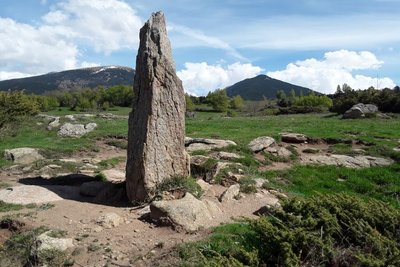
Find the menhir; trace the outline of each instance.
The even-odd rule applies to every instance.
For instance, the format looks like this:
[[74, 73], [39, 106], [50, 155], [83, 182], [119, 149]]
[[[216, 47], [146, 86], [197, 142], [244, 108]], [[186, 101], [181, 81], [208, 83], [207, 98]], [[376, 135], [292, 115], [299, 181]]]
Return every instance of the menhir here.
[[161, 11], [153, 14], [140, 31], [140, 44], [136, 61], [136, 72], [134, 82], [134, 97], [133, 108], [129, 118], [128, 149], [126, 172], [126, 185], [128, 197], [131, 201], [144, 201], [153, 197], [157, 186], [166, 179], [176, 176], [189, 176], [189, 157], [185, 150], [184, 142], [185, 126], [185, 99], [182, 83], [176, 74], [175, 64], [173, 60], [170, 42], [167, 35], [164, 15]]

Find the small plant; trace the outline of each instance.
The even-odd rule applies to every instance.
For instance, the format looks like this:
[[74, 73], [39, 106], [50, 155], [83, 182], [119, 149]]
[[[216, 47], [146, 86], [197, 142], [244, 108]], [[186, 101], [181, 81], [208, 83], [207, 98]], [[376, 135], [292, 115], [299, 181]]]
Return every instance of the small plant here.
[[8, 203], [5, 202], [0, 200], [0, 212], [4, 212], [20, 210], [24, 208], [24, 206], [20, 204], [16, 204]]
[[107, 177], [101, 172], [97, 174], [96, 173], [95, 179], [96, 177], [96, 180], [103, 182], [107, 182]]
[[112, 168], [116, 166], [119, 163], [125, 160], [125, 158], [123, 157], [114, 157], [109, 159], [103, 160], [100, 162], [99, 163], [100, 166], [104, 168]]
[[51, 203], [43, 203], [45, 204], [41, 204], [38, 208], [37, 206], [37, 210], [48, 210], [55, 207], [55, 204]]
[[172, 192], [173, 191], [180, 191], [185, 193], [188, 192], [198, 198], [203, 194], [203, 190], [201, 188], [196, 182], [196, 180], [191, 177], [176, 176], [166, 180], [157, 186], [156, 193], [156, 195], [160, 196], [164, 191]]
[[247, 194], [254, 193], [258, 192], [257, 191], [257, 187], [256, 189], [254, 178], [253, 180], [251, 177], [245, 177], [241, 179], [240, 178], [239, 184], [240, 182], [240, 191]]
[[67, 235], [67, 231], [59, 229], [54, 229], [56, 230], [52, 230], [47, 233], [47, 236], [55, 238], [61, 238], [66, 236]]
[[87, 248], [88, 252], [94, 252], [100, 250], [101, 246], [100, 245], [95, 243], [91, 243]]

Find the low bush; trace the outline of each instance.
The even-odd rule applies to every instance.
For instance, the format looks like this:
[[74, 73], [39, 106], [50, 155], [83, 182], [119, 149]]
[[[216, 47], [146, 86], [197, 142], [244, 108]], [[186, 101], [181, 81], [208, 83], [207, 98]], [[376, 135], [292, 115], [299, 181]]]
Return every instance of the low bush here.
[[260, 219], [247, 221], [231, 225], [227, 225], [216, 228], [213, 235], [207, 240], [183, 246], [178, 249], [179, 255], [184, 265], [189, 262], [197, 266], [235, 266], [400, 266], [400, 235], [398, 227], [400, 223], [400, 211], [378, 200], [363, 200], [356, 197], [343, 194], [332, 195], [319, 195], [309, 199], [295, 198], [282, 201], [281, 207], [271, 208]]

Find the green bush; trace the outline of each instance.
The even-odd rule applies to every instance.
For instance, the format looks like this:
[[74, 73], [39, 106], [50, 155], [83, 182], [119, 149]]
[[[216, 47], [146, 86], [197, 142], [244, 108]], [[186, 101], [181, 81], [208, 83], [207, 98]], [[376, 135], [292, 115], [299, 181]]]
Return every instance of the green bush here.
[[287, 200], [283, 200], [280, 207], [266, 209], [266, 214], [259, 219], [245, 222], [218, 227], [209, 239], [181, 247], [178, 251], [184, 265], [189, 262], [199, 266], [221, 266], [217, 264], [228, 266], [400, 266], [400, 211], [378, 200], [371, 200], [365, 201], [356, 197], [340, 194], [332, 195], [320, 195], [307, 199], [295, 198]]

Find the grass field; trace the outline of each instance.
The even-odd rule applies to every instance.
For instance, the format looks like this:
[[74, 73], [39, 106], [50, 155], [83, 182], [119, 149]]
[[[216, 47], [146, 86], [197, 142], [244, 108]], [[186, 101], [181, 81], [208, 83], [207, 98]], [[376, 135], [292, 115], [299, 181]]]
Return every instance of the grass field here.
[[[334, 194], [342, 193], [345, 197], [338, 205], [345, 205], [343, 210], [335, 209], [335, 212], [342, 213], [353, 203], [372, 214], [367, 219], [375, 217], [373, 209], [367, 209], [367, 201], [384, 201], [375, 203], [376, 207], [383, 207], [384, 212], [395, 222], [399, 218], [400, 202], [400, 154], [392, 149], [400, 145], [400, 116], [389, 119], [374, 118], [358, 120], [343, 120], [333, 114], [317, 114], [252, 117], [225, 117], [222, 113], [208, 112], [197, 112], [195, 118], [186, 119], [186, 135], [192, 137], [231, 139], [239, 145], [228, 149], [239, 153], [245, 157], [241, 161], [251, 178], [266, 178], [265, 188], [281, 190], [291, 197], [300, 197], [313, 208], [313, 202], [320, 196], [332, 196], [333, 200], [327, 199], [327, 203], [337, 200]], [[321, 166], [298, 166], [295, 159], [291, 161], [293, 165], [290, 169], [278, 171], [262, 171], [257, 168], [258, 164], [247, 148], [247, 144], [253, 139], [260, 136], [272, 136], [279, 141], [281, 132], [292, 132], [301, 133], [314, 138], [331, 138], [351, 140], [361, 140], [369, 144], [365, 149], [367, 154], [393, 158], [398, 162], [388, 167], [374, 167], [366, 169], [351, 169], [343, 167]], [[251, 240], [263, 237], [256, 231], [258, 226], [268, 232], [275, 239], [273, 246], [282, 246], [282, 251], [288, 248], [286, 243], [292, 244], [291, 238], [295, 236], [302, 239], [303, 234], [313, 238], [320, 235], [320, 228], [313, 229], [319, 222], [313, 222], [312, 226], [297, 225], [290, 220], [295, 220], [290, 211], [285, 219], [290, 219], [286, 224], [273, 225], [274, 221], [268, 222], [263, 221], [222, 226], [216, 229], [214, 234], [207, 240], [181, 247], [177, 251], [184, 267], [194, 262], [212, 266], [243, 266], [247, 264], [252, 266], [262, 262], [270, 262], [270, 255], [263, 255], [261, 249], [265, 242], [255, 243]], [[38, 124], [38, 118], [19, 119], [10, 127], [0, 130], [0, 152], [8, 148], [25, 147], [33, 147], [41, 149], [47, 156], [56, 158], [78, 151], [96, 151], [95, 140], [107, 136], [127, 136], [128, 124], [126, 119], [106, 120], [93, 117], [79, 120], [79, 123], [97, 122], [98, 126], [94, 131], [80, 138], [57, 138], [57, 131], [46, 131], [46, 123]], [[357, 259], [366, 264], [356, 266], [384, 266], [391, 255], [380, 253], [379, 259], [371, 258], [366, 254], [360, 256], [368, 258]], [[399, 245], [391, 245], [397, 238], [387, 239], [372, 231], [370, 239], [385, 240], [377, 245], [384, 247], [381, 251], [400, 251]], [[344, 144], [331, 145], [331, 153], [352, 154], [351, 146]], [[117, 115], [128, 115], [130, 108], [120, 108], [108, 111]], [[47, 113], [51, 115], [62, 116], [73, 113], [68, 110], [62, 109]], [[363, 223], [357, 231], [368, 231], [374, 227], [372, 218], [371, 226]], [[287, 260], [297, 261], [302, 255], [288, 255]], [[317, 214], [311, 216], [320, 216], [328, 214], [326, 210], [316, 210]], [[2, 204], [0, 208], [6, 210], [20, 208]], [[0, 167], [13, 164], [0, 158]], [[340, 249], [335, 247], [332, 255], [342, 255]], [[332, 219], [323, 217], [324, 222], [330, 224]], [[343, 231], [348, 231], [347, 226], [342, 224]], [[358, 209], [355, 214], [349, 214], [345, 216], [357, 216]], [[284, 225], [284, 230], [278, 230], [280, 225]], [[101, 162], [107, 166], [113, 162]], [[297, 249], [290, 245], [293, 253]], [[67, 120], [62, 118], [61, 123]], [[347, 195], [352, 199], [346, 199]]]

